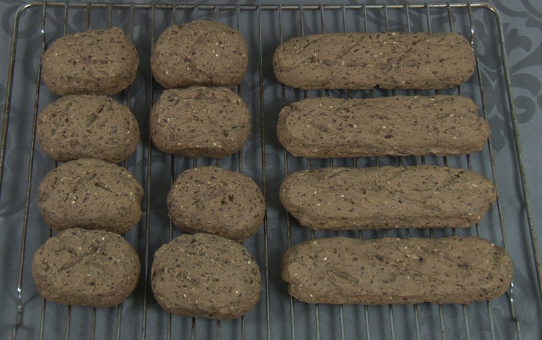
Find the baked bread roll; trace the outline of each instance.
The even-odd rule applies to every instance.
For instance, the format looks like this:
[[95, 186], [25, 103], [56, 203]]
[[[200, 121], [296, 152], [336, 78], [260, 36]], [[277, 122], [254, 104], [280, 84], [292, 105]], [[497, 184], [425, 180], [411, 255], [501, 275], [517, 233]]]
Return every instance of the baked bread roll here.
[[82, 95], [69, 95], [61, 98], [46, 106], [38, 118], [36, 139], [47, 155], [56, 161], [64, 162], [82, 158], [95, 158], [114, 163], [124, 160], [136, 150], [140, 137], [138, 124], [134, 116], [127, 107], [106, 96]]
[[412, 304], [419, 303], [462, 304], [493, 299], [505, 293], [512, 280], [513, 268], [511, 260], [506, 251], [479, 237], [413, 238], [408, 239], [386, 238], [371, 240], [337, 237], [310, 240], [289, 249], [284, 256], [281, 266], [282, 277], [288, 284], [288, 292], [297, 299], [309, 303], [346, 304]]
[[239, 31], [217, 21], [198, 20], [180, 26], [174, 25], [165, 30], [158, 38], [151, 55], [151, 70], [156, 81], [165, 88], [183, 88], [191, 86], [210, 86], [231, 87], [240, 84], [248, 67], [248, 49], [246, 41]]
[[371, 99], [343, 99], [327, 97], [319, 98], [309, 98], [292, 104], [283, 108], [279, 115], [277, 130], [277, 137], [286, 150], [296, 156], [312, 158], [384, 156], [463, 155], [481, 150], [489, 137], [490, 129], [486, 120], [478, 116], [478, 109], [476, 104], [466, 97], [437, 95], [432, 97], [412, 96], [383, 97]]
[[51, 238], [37, 250], [32, 262], [32, 275], [39, 292], [45, 299], [56, 303], [97, 307], [110, 307], [118, 304], [125, 300], [134, 290], [139, 279], [140, 265], [138, 255], [132, 246], [118, 234], [102, 231], [75, 228], [63, 231]]
[[216, 319], [234, 319], [246, 314], [253, 308], [259, 299], [261, 290], [261, 280], [259, 267], [250, 254], [243, 246], [236, 242], [217, 236], [204, 234], [183, 235], [174, 239], [169, 243], [163, 246], [156, 252], [152, 268], [151, 281], [154, 295], [158, 302], [166, 311], [183, 316]]
[[234, 172], [216, 167], [199, 167], [184, 171], [179, 175], [167, 197], [168, 214], [174, 224], [184, 231], [195, 233], [208, 233], [238, 241], [245, 240], [257, 233], [263, 221], [266, 209], [266, 205], [263, 195], [258, 186], [252, 179], [240, 173]]
[[61, 96], [72, 94], [88, 94], [109, 95], [117, 93], [130, 85], [136, 77], [139, 59], [135, 46], [121, 29], [115, 27], [105, 30], [93, 30], [86, 32], [67, 35], [57, 40], [45, 51], [42, 62], [42, 76], [44, 82], [52, 92]]
[[128, 170], [111, 163], [95, 159], [81, 159], [68, 162], [63, 164], [46, 175], [39, 187], [38, 200], [38, 206], [44, 219], [51, 228], [58, 231], [69, 228], [83, 227], [81, 228], [103, 230], [122, 234], [133, 228], [140, 221], [142, 214], [140, 203], [144, 193], [142, 186]]
[[467, 81], [474, 72], [475, 64], [474, 52], [471, 45], [462, 35], [454, 33], [442, 33], [430, 34], [424, 33], [376, 32], [374, 33], [347, 33], [319, 34], [293, 38], [277, 47], [273, 57], [273, 65], [277, 79], [288, 86], [305, 89], [370, 89], [376, 86], [385, 89], [437, 89], [459, 85]]
[[304, 226], [319, 230], [346, 230], [365, 229], [469, 227], [479, 222], [496, 200], [495, 184], [488, 179], [472, 171], [462, 169], [439, 166], [419, 165], [421, 166], [396, 167], [390, 166], [366, 168], [328, 168], [295, 172], [285, 178], [280, 189], [280, 200], [285, 209]]
[[164, 91], [159, 100], [154, 104], [150, 116], [150, 132], [152, 140], [156, 147], [164, 152], [178, 154], [188, 157], [200, 157], [221, 158], [226, 157], [240, 150], [248, 139], [251, 125], [248, 107], [239, 96], [227, 88], [191, 87], [187, 89], [172, 89]]

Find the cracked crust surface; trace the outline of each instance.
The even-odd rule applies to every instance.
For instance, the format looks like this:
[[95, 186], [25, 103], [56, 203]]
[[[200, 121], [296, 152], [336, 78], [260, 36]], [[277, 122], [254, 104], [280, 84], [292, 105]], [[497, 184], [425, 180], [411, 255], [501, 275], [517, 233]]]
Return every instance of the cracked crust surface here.
[[166, 311], [188, 317], [199, 317], [213, 319], [232, 319], [237, 318], [249, 312], [256, 304], [259, 299], [261, 290], [261, 279], [259, 267], [250, 254], [244, 247], [236, 242], [217, 236], [205, 234], [186, 235], [185, 234], [162, 246], [155, 254], [151, 276], [152, 287], [156, 300]]
[[474, 52], [469, 42], [461, 35], [454, 33], [439, 33], [435, 34], [390, 32], [388, 33], [340, 33], [313, 35], [293, 38], [279, 46], [275, 52], [273, 59], [275, 74], [278, 80], [288, 86], [305, 89], [369, 89], [378, 86], [385, 89], [437, 89], [459, 85], [468, 80], [474, 71], [475, 65]]
[[492, 181], [472, 171], [456, 168], [438, 166], [418, 165], [420, 166], [397, 167], [391, 166], [367, 168], [328, 168], [295, 172], [285, 178], [280, 189], [280, 201], [287, 211], [299, 221], [301, 225], [318, 230], [342, 230], [400, 228], [427, 228], [468, 227], [477, 223], [482, 219], [496, 199], [495, 187]]
[[479, 237], [415, 238], [406, 239], [388, 238], [369, 240], [337, 237], [333, 238], [310, 240], [289, 249], [283, 258], [281, 266], [282, 277], [288, 284], [288, 291], [295, 298], [308, 303], [351, 304], [394, 304], [435, 303], [449, 304], [456, 303], [466, 304], [476, 301], [482, 301], [496, 298], [504, 293], [512, 282], [513, 265], [506, 251]]
[[46, 299], [57, 303], [97, 307], [108, 307], [116, 305], [125, 300], [134, 290], [138, 282], [140, 271], [140, 264], [138, 256], [133, 247], [118, 234], [102, 231], [78, 229], [66, 230], [51, 238], [36, 251], [32, 263], [32, 276], [40, 294]]
[[154, 144], [163, 152], [178, 154], [188, 157], [202, 157], [219, 158], [226, 157], [238, 151], [242, 148], [249, 136], [251, 125], [248, 107], [239, 96], [227, 88], [190, 87], [186, 89], [172, 89], [164, 91], [158, 102], [153, 106], [150, 116], [150, 133]]
[[63, 96], [71, 94], [88, 94], [109, 95], [117, 93], [131, 84], [136, 76], [139, 62], [139, 58], [135, 47], [123, 31], [118, 28], [114, 27], [106, 30], [93, 30], [82, 33], [70, 34], [56, 40], [46, 51], [43, 57], [42, 77], [45, 83], [53, 93]]
[[140, 203], [144, 193], [142, 186], [128, 170], [111, 163], [95, 159], [81, 159], [65, 163], [47, 174], [39, 187], [38, 200], [38, 205], [44, 219], [54, 230], [79, 227], [90, 229], [98, 229], [122, 234], [134, 227], [140, 220], [142, 214]]
[[151, 55], [151, 67], [153, 75], [157, 82], [165, 88], [183, 88], [196, 85], [203, 86], [212, 86], [231, 87], [240, 84], [248, 67], [248, 49], [246, 41], [239, 31], [219, 22], [206, 20], [198, 20], [181, 26], [174, 25], [165, 30], [158, 38]]
[[218, 167], [201, 167], [183, 171], [178, 177], [169, 193], [167, 198], [168, 214], [174, 224], [181, 229], [188, 232], [200, 232], [213, 234], [234, 240], [241, 241], [247, 239], [257, 233], [264, 219], [266, 208], [265, 200], [257, 184], [248, 177], [242, 174], [222, 169]]
[[360, 99], [343, 99], [327, 97], [319, 98], [310, 98], [285, 106], [280, 113], [277, 126], [277, 136], [284, 148], [295, 156], [312, 158], [345, 157], [428, 155], [463, 155], [481, 150], [489, 136], [490, 128], [486, 120], [478, 116], [478, 106], [467, 97], [438, 95], [436, 96], [400, 96]]
[[140, 136], [138, 124], [134, 116], [127, 107], [106, 96], [82, 95], [70, 95], [61, 98], [46, 106], [39, 116], [37, 126], [37, 140], [45, 153], [55, 160], [64, 162], [82, 158], [92, 158], [101, 159], [113, 163], [117, 163], [125, 159], [136, 150]]

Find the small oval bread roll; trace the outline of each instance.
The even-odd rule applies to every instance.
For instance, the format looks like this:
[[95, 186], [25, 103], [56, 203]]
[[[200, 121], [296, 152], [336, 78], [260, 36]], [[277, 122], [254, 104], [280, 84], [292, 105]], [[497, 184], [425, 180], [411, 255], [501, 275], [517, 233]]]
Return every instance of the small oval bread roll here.
[[468, 227], [477, 223], [482, 219], [496, 199], [495, 185], [492, 181], [475, 172], [458, 168], [420, 165], [421, 166], [395, 167], [391, 166], [364, 168], [326, 168], [292, 173], [285, 178], [280, 189], [280, 201], [287, 211], [299, 221], [301, 225], [318, 230], [342, 230], [400, 228], [427, 228]]
[[158, 38], [151, 55], [151, 67], [152, 73], [157, 82], [165, 88], [183, 88], [196, 85], [203, 86], [210, 86], [231, 87], [240, 84], [248, 67], [248, 53], [247, 42], [240, 32], [226, 25], [216, 21], [198, 20], [180, 26], [174, 25], [165, 30]]
[[106, 96], [82, 95], [70, 95], [61, 98], [46, 106], [39, 116], [37, 124], [37, 140], [45, 153], [55, 160], [64, 162], [82, 158], [95, 158], [110, 162], [117, 163], [125, 159], [136, 150], [140, 136], [138, 124], [134, 116], [127, 107]]
[[199, 317], [213, 319], [234, 319], [246, 314], [255, 306], [259, 299], [261, 290], [261, 280], [259, 267], [250, 254], [244, 247], [236, 242], [217, 236], [204, 234], [183, 235], [162, 246], [155, 254], [152, 270], [151, 279], [154, 295], [159, 304], [168, 312], [189, 317]]
[[121, 29], [115, 27], [105, 30], [93, 30], [86, 32], [67, 35], [56, 40], [45, 52], [42, 63], [42, 79], [52, 92], [61, 96], [71, 94], [94, 94], [109, 95], [117, 93], [130, 85], [136, 77], [139, 59], [135, 46]]
[[493, 299], [505, 293], [510, 285], [513, 275], [513, 264], [505, 250], [482, 238], [471, 237], [419, 238], [402, 239], [385, 237], [380, 239], [367, 240], [339, 237], [310, 240], [290, 248], [286, 253], [281, 264], [282, 277], [288, 284], [288, 292], [295, 298], [307, 303], [348, 304], [414, 304], [418, 303], [465, 304]]
[[175, 225], [187, 232], [200, 232], [218, 235], [232, 240], [241, 241], [253, 236], [259, 229], [265, 216], [266, 204], [263, 195], [258, 186], [253, 180], [243, 174], [226, 170], [216, 167], [199, 167], [182, 172], [178, 177], [168, 195], [167, 202], [169, 216]]
[[140, 220], [142, 214], [140, 203], [144, 193], [142, 186], [128, 170], [111, 163], [95, 159], [81, 159], [65, 163], [47, 174], [39, 187], [38, 200], [38, 205], [44, 219], [55, 230], [78, 227], [103, 230], [123, 234], [135, 226]]
[[150, 135], [157, 148], [164, 152], [178, 154], [188, 157], [201, 157], [220, 158], [228, 156], [238, 151], [242, 148], [249, 136], [251, 124], [248, 108], [241, 98], [229, 89], [225, 88], [192, 87], [187, 89], [176, 89], [166, 90], [152, 108], [150, 119]]
[[464, 36], [456, 33], [443, 33], [429, 34], [425, 33], [379, 32], [363, 33], [348, 33], [318, 34], [293, 38], [278, 46], [273, 57], [273, 67], [278, 80], [288, 86], [305, 89], [370, 89], [376, 86], [385, 89], [437, 89], [456, 86], [466, 82], [473, 74], [475, 67], [474, 49]]
[[103, 231], [76, 229], [61, 231], [57, 236], [49, 238], [46, 243], [39, 248], [34, 256], [32, 263], [32, 276], [40, 294], [45, 299], [56, 303], [97, 307], [110, 307], [118, 304], [125, 300], [134, 290], [139, 279], [140, 265], [138, 255], [132, 246], [118, 234]]

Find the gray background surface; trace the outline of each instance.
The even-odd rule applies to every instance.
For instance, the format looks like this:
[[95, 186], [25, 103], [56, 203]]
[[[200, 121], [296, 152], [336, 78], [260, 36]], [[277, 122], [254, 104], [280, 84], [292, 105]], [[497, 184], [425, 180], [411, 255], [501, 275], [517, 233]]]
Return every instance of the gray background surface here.
[[[418, 306], [419, 324], [417, 329], [413, 306], [394, 306], [391, 320], [388, 307], [353, 307], [319, 306], [321, 339], [341, 339], [341, 322], [344, 323], [345, 338], [400, 339], [405, 338], [492, 339], [518, 339], [518, 324], [523, 339], [540, 339], [542, 335], [540, 298], [537, 282], [515, 154], [495, 22], [487, 10], [474, 12], [476, 30], [474, 44], [484, 85], [480, 86], [477, 75], [461, 88], [462, 94], [471, 97], [481, 106], [480, 87], [485, 91], [488, 117], [492, 130], [491, 140], [497, 166], [500, 201], [509, 250], [515, 265], [515, 313], [520, 323], [512, 322], [508, 294], [487, 305], [481, 302], [468, 306]], [[255, 179], [263, 187], [262, 169], [261, 122], [265, 123], [266, 186], [268, 201], [268, 231], [267, 238], [269, 261], [270, 334], [273, 339], [292, 338], [292, 321], [290, 302], [278, 269], [281, 258], [288, 246], [287, 218], [278, 201], [278, 187], [284, 176], [285, 158], [275, 136], [276, 117], [282, 106], [281, 87], [273, 76], [270, 62], [272, 53], [280, 41], [279, 18], [274, 11], [262, 11], [262, 51], [263, 97], [260, 96], [258, 23], [255, 11], [242, 11], [240, 28], [249, 43], [251, 62], [247, 75], [241, 86], [242, 97], [251, 107], [253, 127], [248, 143], [243, 149], [243, 163], [236, 154], [221, 161], [219, 166], [242, 172]], [[0, 339], [10, 338], [17, 320], [17, 290], [26, 196], [36, 84], [41, 46], [41, 9], [33, 8], [21, 17], [5, 163], [0, 206]], [[513, 92], [536, 231], [542, 235], [542, 188], [538, 180], [541, 160], [539, 156], [542, 104], [542, 4], [537, 0], [499, 0], [489, 2], [501, 13]], [[65, 306], [42, 303], [30, 276], [30, 260], [37, 247], [47, 239], [49, 231], [38, 211], [36, 201], [37, 187], [42, 179], [53, 167], [53, 163], [36, 145], [32, 169], [25, 255], [22, 280], [22, 319], [16, 335], [20, 339], [39, 339], [42, 315], [45, 339], [63, 338], [67, 329], [67, 310]], [[142, 322], [145, 299], [145, 288], [143, 276], [135, 294], [120, 307], [97, 310], [94, 318], [92, 308], [73, 307], [70, 312], [68, 336], [72, 339], [90, 339], [95, 328], [95, 338], [141, 338], [143, 325], [148, 339], [163, 339], [168, 332], [168, 316], [157, 305], [148, 287], [146, 323]], [[192, 159], [173, 158], [152, 149], [152, 190], [142, 204], [149, 213], [149, 230], [146, 223], [147, 216], [125, 237], [136, 247], [144, 265], [148, 231], [149, 261], [158, 247], [181, 233], [170, 227], [164, 202], [171, 181], [170, 162], [174, 164], [173, 176], [192, 165]], [[128, 159], [128, 167], [147, 188], [148, 140], [146, 123], [150, 106], [159, 96], [161, 89], [155, 85], [151, 96], [149, 62], [152, 21], [149, 10], [135, 10], [134, 15], [134, 42], [140, 55], [140, 71], [129, 96], [124, 92], [114, 98], [129, 103], [142, 128], [143, 139], [137, 152]], [[24, 1], [0, 1], [1, 24], [0, 39], [0, 103], [5, 104], [10, 44], [15, 13]], [[194, 327], [196, 338], [242, 339], [241, 320], [222, 322], [219, 329], [215, 321], [197, 320]], [[317, 338], [314, 306], [294, 303], [295, 339]], [[246, 339], [266, 338], [266, 286], [259, 303], [245, 318]], [[495, 206], [478, 228], [459, 230], [458, 235], [481, 235], [504, 247], [498, 211]], [[63, 8], [47, 10], [45, 36], [46, 45], [63, 34]], [[244, 244], [257, 259], [265, 276], [265, 236], [262, 231]], [[298, 11], [283, 11], [283, 39], [301, 35]], [[173, 316], [170, 329], [174, 338], [191, 337], [192, 320]], [[482, 153], [471, 158], [473, 169], [491, 178], [492, 174], [487, 147]], [[69, 10], [68, 33], [86, 30], [84, 10]], [[304, 34], [321, 32], [319, 11], [307, 10], [304, 17]], [[173, 22], [171, 10], [156, 10], [155, 37]], [[430, 17], [433, 31], [450, 30], [446, 11], [434, 11]], [[291, 220], [291, 243], [296, 244], [311, 237], [310, 232]], [[108, 22], [107, 9], [91, 11], [91, 28], [106, 28]], [[364, 30], [361, 12], [349, 11], [346, 15], [349, 31]], [[426, 30], [424, 12], [412, 10], [410, 14], [412, 31]], [[369, 29], [373, 31], [385, 29], [381, 10], [368, 13]], [[331, 13], [326, 15], [326, 32], [343, 30], [340, 14]], [[389, 10], [390, 30], [405, 30], [404, 16], [397, 11]], [[464, 12], [458, 11], [454, 19], [454, 29], [468, 36], [468, 21]], [[42, 83], [37, 103], [39, 110], [56, 98]], [[121, 10], [112, 23], [130, 32], [129, 11]], [[289, 172], [307, 167], [306, 161], [288, 156]], [[285, 88], [286, 103], [303, 98], [303, 92]], [[225, 11], [219, 20], [236, 27], [235, 12]], [[178, 10], [177, 22], [193, 20], [194, 12]], [[466, 158], [449, 158], [449, 166], [468, 166]], [[375, 159], [358, 159], [358, 166], [375, 166]], [[200, 10], [199, 17], [214, 18], [214, 11]], [[329, 160], [313, 161], [312, 167], [330, 166]], [[247, 1], [239, 4], [276, 4], [276, 1]], [[313, 1], [287, 1], [282, 4], [320, 4]], [[352, 166], [352, 160], [337, 160], [334, 165]], [[369, 4], [402, 4], [402, 1], [376, 1]], [[399, 164], [397, 159], [383, 158], [381, 164]], [[381, 237], [380, 232], [363, 233], [364, 238]], [[203, 1], [198, 4], [230, 4], [226, 1]], [[411, 231], [411, 236], [429, 236], [427, 232]], [[451, 235], [451, 231], [435, 231], [435, 236]], [[345, 96], [345, 91], [331, 91], [331, 96]], [[406, 158], [405, 164], [417, 164], [421, 160]], [[442, 164], [442, 159], [428, 158], [428, 163]], [[200, 160], [197, 165], [214, 164], [214, 160]], [[309, 91], [309, 96], [324, 95], [322, 91]], [[353, 96], [366, 97], [368, 92], [358, 91]], [[404, 230], [389, 235], [405, 237]], [[316, 233], [316, 237], [333, 236], [327, 233]], [[377, 91], [374, 95], [391, 95], [385, 91]], [[260, 109], [261, 97], [264, 101], [262, 116]], [[117, 333], [118, 314], [122, 320]], [[341, 233], [355, 238], [356, 233]], [[350, 1], [343, 4], [365, 4]]]

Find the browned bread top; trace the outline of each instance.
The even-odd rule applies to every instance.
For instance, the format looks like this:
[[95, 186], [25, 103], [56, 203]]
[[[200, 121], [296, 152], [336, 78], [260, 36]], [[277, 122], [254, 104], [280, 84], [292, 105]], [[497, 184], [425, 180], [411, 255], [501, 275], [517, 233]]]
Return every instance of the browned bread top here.
[[39, 116], [37, 126], [37, 140], [45, 153], [55, 160], [64, 162], [82, 158], [94, 158], [116, 163], [125, 159], [136, 150], [140, 136], [138, 124], [134, 116], [127, 107], [106, 96], [86, 95], [67, 95], [46, 106]]
[[405, 96], [383, 97], [371, 99], [343, 99], [327, 97], [306, 99], [284, 107], [280, 113], [277, 128], [277, 137], [286, 150], [297, 156], [313, 158], [348, 157], [428, 155], [463, 155], [481, 150], [489, 137], [490, 128], [486, 120], [478, 116], [478, 109], [476, 104], [466, 97], [437, 95], [438, 96]]
[[337, 230], [394, 228], [421, 228], [468, 227], [477, 223], [482, 219], [496, 199], [495, 185], [492, 181], [475, 172], [463, 169], [438, 166], [421, 165], [417, 166], [397, 167], [390, 166], [363, 168], [329, 168], [291, 173], [285, 178], [280, 189], [280, 200], [284, 207], [304, 226], [316, 229]]
[[161, 247], [156, 253], [152, 268], [152, 287], [154, 295], [158, 302], [166, 311], [184, 316], [217, 319], [232, 319], [242, 316], [252, 309], [259, 299], [261, 290], [261, 280], [259, 267], [246, 249], [237, 242], [209, 234], [196, 234], [194, 235], [183, 235], [174, 239], [169, 243]]
[[174, 25], [165, 30], [158, 38], [151, 55], [151, 67], [153, 75], [157, 82], [165, 88], [183, 88], [191, 86], [213, 86], [230, 87], [240, 84], [248, 67], [248, 50], [246, 41], [239, 31], [217, 21], [198, 20], [180, 26]]
[[39, 292], [46, 299], [57, 303], [99, 307], [109, 307], [119, 304], [132, 293], [138, 282], [140, 271], [140, 262], [137, 254], [131, 245], [118, 234], [102, 231], [75, 228], [63, 231], [51, 238], [37, 250], [32, 262], [32, 275]]
[[266, 209], [266, 205], [263, 195], [258, 186], [253, 180], [243, 174], [222, 169], [218, 167], [199, 167], [184, 171], [179, 175], [167, 197], [168, 214], [174, 224], [183, 230], [189, 232], [200, 232], [212, 234], [238, 241], [244, 240], [257, 233], [263, 221]]
[[470, 44], [462, 35], [454, 33], [439, 33], [435, 34], [390, 32], [386, 33], [340, 33], [311, 35], [293, 38], [282, 44], [276, 49], [273, 59], [275, 74], [278, 80], [288, 86], [306, 89], [369, 89], [377, 86], [387, 89], [437, 89], [459, 85], [467, 81], [474, 72], [475, 64], [474, 53]]
[[452, 303], [466, 304], [475, 301], [482, 301], [496, 298], [506, 291], [512, 281], [513, 267], [507, 252], [484, 239], [476, 237], [423, 238], [398, 239], [394, 238], [386, 238], [370, 240], [337, 237], [333, 238], [310, 240], [289, 249], [282, 260], [282, 277], [288, 284], [288, 292], [299, 300], [310, 303], [351, 304], [371, 304]]
[[185, 89], [172, 89], [164, 91], [160, 98], [153, 107], [150, 116], [150, 133], [154, 144], [163, 152], [178, 154], [188, 157], [205, 157], [220, 158], [228, 156], [240, 150], [248, 139], [251, 125], [248, 107], [239, 96], [226, 87], [216, 87], [212, 88], [195, 86]]
[[38, 206], [46, 222], [55, 230], [60, 230], [79, 227], [104, 230], [122, 234], [134, 227], [140, 220], [142, 214], [140, 203], [144, 193], [142, 186], [128, 170], [111, 163], [95, 159], [80, 159], [72, 161], [63, 164], [46, 175], [39, 188], [38, 199]]
[[52, 92], [61, 96], [71, 94], [97, 94], [108, 95], [117, 93], [131, 84], [136, 76], [139, 62], [139, 58], [135, 47], [123, 31], [118, 28], [114, 27], [106, 30], [93, 30], [86, 32], [70, 34], [56, 40], [46, 51], [43, 57], [43, 63], [42, 74], [43, 80]]

